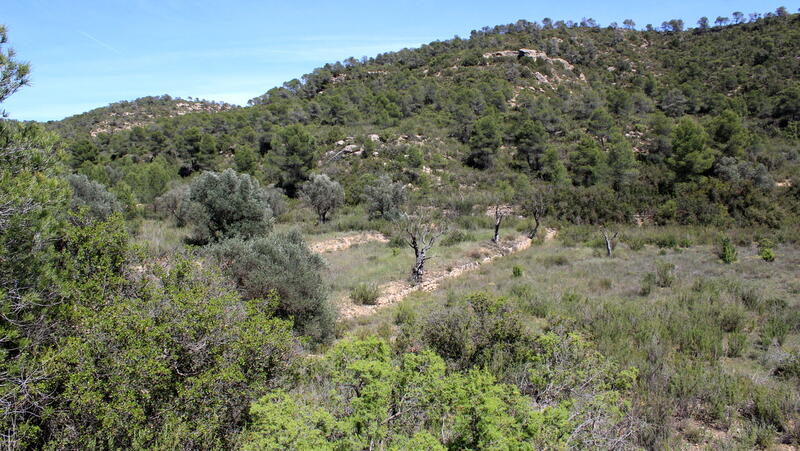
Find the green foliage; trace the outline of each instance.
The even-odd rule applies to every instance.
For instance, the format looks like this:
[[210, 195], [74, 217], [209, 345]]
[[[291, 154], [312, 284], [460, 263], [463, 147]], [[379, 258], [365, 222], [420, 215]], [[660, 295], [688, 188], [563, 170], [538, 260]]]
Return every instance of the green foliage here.
[[344, 203], [344, 190], [341, 185], [324, 174], [313, 174], [308, 181], [303, 184], [300, 191], [300, 195], [314, 210], [317, 214], [320, 223], [325, 223], [328, 219], [328, 215], [335, 209]]
[[91, 181], [84, 175], [73, 174], [67, 177], [67, 181], [73, 191], [72, 208], [77, 211], [83, 208], [86, 208], [88, 215], [95, 219], [102, 220], [106, 220], [114, 213], [122, 211], [122, 207], [115, 195], [107, 191], [104, 186], [96, 182]]
[[237, 239], [227, 240], [209, 248], [208, 253], [220, 266], [225, 274], [233, 280], [244, 298], [250, 300], [270, 298], [274, 292], [277, 297], [276, 313], [283, 317], [293, 319], [296, 330], [318, 342], [331, 340], [336, 313], [334, 307], [327, 299], [327, 288], [322, 277], [322, 272], [325, 266], [321, 257], [308, 249], [302, 236], [298, 231], [275, 233], [248, 241]]
[[272, 211], [268, 203], [268, 197], [257, 180], [246, 174], [239, 174], [230, 168], [221, 173], [205, 172], [193, 181], [190, 188], [189, 199], [198, 205], [197, 214], [192, 218], [197, 240], [206, 242], [223, 240], [232, 237], [250, 238], [268, 233], [271, 227]]
[[662, 261], [657, 261], [656, 263], [655, 284], [660, 287], [664, 288], [672, 286], [675, 280], [674, 269], [675, 269], [675, 265], [671, 263]]
[[542, 160], [544, 152], [547, 148], [546, 141], [547, 136], [545, 128], [541, 123], [528, 119], [515, 123], [516, 129], [513, 137], [515, 146], [517, 147], [517, 158], [525, 161], [531, 171], [541, 171], [543, 163]]
[[733, 263], [737, 261], [737, 251], [734, 245], [729, 237], [725, 236], [720, 239], [718, 253], [719, 258], [725, 263], [729, 264]]
[[610, 146], [608, 157], [608, 162], [612, 186], [617, 190], [620, 191], [631, 186], [638, 176], [638, 164], [632, 147], [628, 140], [619, 132], [616, 131], [610, 135]]
[[267, 155], [268, 162], [277, 169], [277, 186], [285, 190], [290, 197], [295, 197], [302, 182], [308, 180], [308, 173], [312, 169], [317, 150], [314, 138], [303, 125], [296, 124], [278, 129], [272, 136], [271, 148]]
[[360, 283], [350, 291], [350, 299], [352, 299], [354, 303], [361, 305], [375, 305], [380, 295], [380, 289], [376, 284]]
[[771, 240], [767, 239], [763, 239], [758, 242], [759, 256], [761, 259], [767, 262], [773, 262], [775, 259], [775, 254], [773, 248], [774, 244]]
[[516, 278], [520, 277], [523, 275], [523, 271], [522, 267], [516, 265], [512, 267], [512, 276]]
[[441, 246], [453, 246], [463, 242], [474, 241], [476, 239], [474, 235], [470, 233], [464, 231], [460, 229], [456, 229], [448, 233], [441, 241]]
[[642, 296], [649, 296], [652, 292], [653, 289], [656, 284], [656, 274], [652, 273], [647, 273], [642, 277], [641, 286], [640, 284], [639, 294]]
[[258, 400], [250, 409], [251, 422], [242, 439], [244, 450], [269, 450], [280, 451], [289, 449], [298, 450], [308, 449], [323, 450], [333, 450], [334, 446], [327, 441], [334, 431], [335, 419], [330, 414], [322, 409], [310, 406], [286, 393], [280, 392], [274, 392]]
[[[67, 183], [59, 177], [62, 171], [58, 153], [53, 149], [54, 137], [45, 133], [39, 126], [0, 121], [0, 228], [0, 334], [3, 338], [0, 347], [0, 397], [15, 406], [0, 413], [0, 424], [7, 444], [13, 448], [35, 448], [41, 431], [41, 416], [50, 397], [49, 388], [41, 383], [30, 385], [19, 384], [31, 374], [52, 375], [38, 351], [52, 341], [51, 317], [57, 316], [59, 253], [54, 245], [63, 234], [65, 226], [65, 214], [69, 209], [70, 191]], [[0, 59], [5, 77], [9, 62]], [[0, 41], [5, 42], [4, 29], [0, 29]], [[12, 64], [10, 76], [18, 73]], [[13, 86], [2, 86], [2, 89], [14, 90]]]
[[776, 317], [770, 317], [762, 327], [760, 335], [761, 344], [766, 347], [776, 343], [782, 346], [789, 331], [789, 325], [784, 318]]
[[672, 154], [667, 161], [680, 179], [687, 179], [693, 176], [701, 175], [710, 169], [714, 161], [715, 155], [713, 151], [708, 145], [709, 138], [704, 129], [693, 119], [687, 117], [680, 120], [677, 127], [672, 131]]
[[[17, 60], [16, 53], [13, 48], [3, 48], [7, 45], [8, 39], [7, 31], [5, 25], [0, 25], [0, 103], [4, 102], [7, 98], [13, 94], [19, 89], [29, 83], [30, 65]], [[0, 111], [0, 116], [5, 117], [6, 115], [5, 111]]]
[[577, 149], [570, 156], [571, 170], [574, 182], [583, 186], [590, 186], [603, 183], [608, 174], [607, 157], [595, 140], [585, 135], [578, 143]]
[[742, 356], [747, 344], [747, 335], [741, 332], [735, 332], [728, 335], [727, 342], [727, 356], [734, 358]]
[[469, 140], [469, 144], [471, 152], [466, 160], [466, 164], [477, 169], [485, 169], [490, 168], [493, 164], [495, 155], [502, 143], [502, 137], [499, 123], [497, 118], [491, 114], [478, 119], [475, 123], [474, 128]]
[[154, 200], [154, 210], [163, 218], [172, 218], [178, 227], [184, 227], [202, 214], [200, 208], [199, 204], [191, 201], [190, 196], [190, 185], [179, 185], [172, 188]]
[[381, 175], [374, 183], [367, 185], [364, 189], [363, 199], [367, 206], [367, 210], [371, 218], [383, 218], [389, 220], [397, 220], [400, 216], [402, 207], [406, 199], [405, 187], [400, 182], [393, 182], [391, 178], [386, 175]]
[[[331, 388], [311, 397], [305, 388], [290, 394], [274, 392], [251, 406], [252, 421], [243, 436], [244, 449], [273, 449], [312, 446], [316, 449], [363, 449], [371, 446], [387, 449], [534, 449], [585, 445], [590, 442], [616, 439], [611, 431], [622, 424], [627, 408], [619, 399], [620, 392], [631, 388], [637, 377], [636, 370], [614, 371], [577, 336], [565, 337], [549, 334], [537, 340], [537, 352], [526, 361], [536, 370], [531, 375], [542, 388], [576, 378], [585, 382], [581, 394], [572, 398], [565, 392], [547, 392], [551, 397], [534, 408], [528, 383], [517, 385], [502, 382], [487, 369], [474, 368], [449, 373], [442, 358], [428, 350], [393, 356], [387, 343], [375, 338], [342, 340], [326, 353], [315, 375], [313, 384], [321, 383]], [[591, 418], [603, 424], [589, 433], [569, 434], [576, 425]], [[579, 369], [575, 365], [585, 359], [591, 362]]]
[[64, 228], [54, 288], [59, 292], [60, 303], [40, 313], [57, 328], [38, 329], [36, 345], [29, 353], [4, 362], [4, 370], [38, 371], [37, 390], [7, 391], [3, 396], [14, 396], [25, 408], [12, 415], [3, 415], [3, 421], [15, 423], [21, 435], [13, 438], [34, 448], [77, 448], [230, 447], [231, 432], [243, 427], [241, 411], [269, 381], [285, 371], [296, 346], [290, 323], [270, 317], [273, 300], [243, 301], [216, 274], [198, 269], [196, 264], [181, 259], [164, 267], [144, 263], [132, 271], [130, 260], [138, 258], [131, 251], [125, 226], [118, 214], [104, 222], [96, 221]]

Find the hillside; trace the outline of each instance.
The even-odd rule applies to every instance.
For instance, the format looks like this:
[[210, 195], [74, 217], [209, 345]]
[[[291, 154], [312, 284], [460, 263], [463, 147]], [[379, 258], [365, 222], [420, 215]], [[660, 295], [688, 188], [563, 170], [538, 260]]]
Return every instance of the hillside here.
[[[88, 127], [76, 117], [52, 125], [69, 139], [65, 147], [74, 157], [73, 166], [106, 184], [115, 184], [99, 172], [106, 165], [119, 169], [130, 161], [153, 162], [156, 157], [170, 177], [185, 176], [200, 170], [236, 167], [293, 193], [295, 182], [282, 179], [276, 164], [282, 133], [307, 135], [314, 164], [306, 168], [327, 172], [347, 183], [349, 202], [357, 202], [366, 174], [383, 171], [414, 185], [426, 195], [436, 186], [462, 186], [479, 193], [493, 184], [480, 181], [503, 179], [518, 191], [523, 176], [565, 187], [557, 216], [572, 222], [632, 221], [636, 215], [667, 223], [753, 223], [778, 226], [794, 208], [779, 191], [791, 187], [796, 173], [800, 92], [798, 81], [800, 44], [797, 14], [764, 18], [747, 23], [681, 31], [646, 31], [556, 22], [546, 26], [524, 21], [473, 32], [468, 39], [456, 38], [370, 58], [327, 65], [249, 101], [252, 107], [169, 118], [164, 114], [154, 123], [122, 133], [90, 135], [114, 120], [97, 111]], [[679, 128], [702, 139], [698, 148], [675, 152], [674, 131]], [[607, 209], [600, 211], [591, 205], [565, 206], [586, 197]], [[734, 190], [725, 190], [726, 183], [743, 178], [748, 182]], [[712, 199], [718, 210], [700, 209], [701, 199]], [[612, 202], [614, 191], [625, 198], [625, 203]], [[152, 194], [133, 192], [146, 203]]]
[[[800, 449], [800, 16], [780, 8], [773, 13], [734, 16], [687, 30], [679, 19], [637, 30], [631, 20], [603, 28], [593, 22], [517, 21], [411, 49], [331, 63], [258, 96], [242, 107], [162, 96], [123, 102], [48, 124], [0, 120], [0, 436], [7, 449], [533, 450]], [[29, 65], [18, 61], [0, 25], [0, 103], [28, 82]]]
[[95, 138], [98, 134], [111, 134], [124, 130], [129, 130], [135, 127], [143, 127], [153, 124], [159, 119], [170, 118], [190, 113], [203, 112], [219, 112], [231, 110], [235, 106], [224, 103], [201, 100], [186, 100], [165, 95], [153, 97], [145, 97], [130, 101], [121, 101], [57, 121], [47, 122], [48, 126], [65, 137], [87, 134]]

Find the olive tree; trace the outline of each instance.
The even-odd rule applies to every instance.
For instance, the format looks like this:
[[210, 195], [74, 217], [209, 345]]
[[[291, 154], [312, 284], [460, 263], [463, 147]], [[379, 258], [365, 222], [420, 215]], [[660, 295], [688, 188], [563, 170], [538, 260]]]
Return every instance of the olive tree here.
[[66, 178], [73, 192], [73, 196], [71, 205], [74, 210], [86, 208], [89, 217], [100, 220], [105, 220], [114, 213], [122, 211], [122, 206], [114, 194], [108, 191], [104, 185], [89, 179], [85, 175], [79, 174], [72, 174]]
[[218, 241], [232, 237], [249, 238], [267, 233], [271, 227], [273, 213], [268, 202], [268, 196], [257, 180], [246, 174], [240, 174], [230, 168], [222, 172], [205, 172], [192, 182], [188, 199], [198, 204], [198, 213], [193, 219], [198, 241]]
[[193, 217], [197, 212], [198, 204], [190, 200], [190, 185], [185, 184], [173, 187], [154, 200], [154, 210], [164, 218], [173, 218], [177, 227], [182, 227], [191, 222]]
[[410, 281], [415, 285], [421, 283], [424, 275], [424, 266], [427, 260], [431, 258], [429, 254], [430, 249], [434, 246], [438, 239], [447, 232], [448, 228], [443, 219], [433, 217], [433, 215], [422, 213], [414, 216], [407, 215], [404, 219], [403, 230], [406, 237], [405, 241], [407, 245], [413, 249], [415, 256], [415, 261], [411, 271]]
[[613, 257], [613, 252], [615, 249], [618, 242], [619, 235], [619, 231], [609, 231], [604, 225], [600, 230], [606, 245], [607, 257]]
[[365, 187], [363, 197], [367, 205], [367, 209], [371, 217], [378, 217], [390, 220], [398, 219], [401, 213], [401, 208], [406, 199], [405, 187], [400, 182], [393, 182], [389, 176], [383, 175], [377, 179], [374, 183]]
[[275, 232], [267, 236], [245, 241], [237, 238], [224, 241], [209, 248], [208, 254], [236, 284], [244, 299], [268, 299], [274, 292], [278, 299], [276, 313], [280, 316], [293, 319], [295, 327], [299, 332], [319, 342], [326, 342], [332, 337], [336, 313], [335, 309], [327, 298], [327, 289], [322, 273], [325, 267], [323, 259], [317, 254], [310, 251], [300, 233], [295, 230], [284, 233]]
[[518, 201], [521, 206], [522, 213], [534, 222], [529, 229], [527, 234], [530, 239], [534, 239], [536, 236], [541, 223], [547, 212], [551, 196], [551, 191], [549, 187], [534, 187], [519, 196]]
[[328, 219], [328, 215], [336, 208], [344, 203], [344, 191], [341, 185], [324, 174], [315, 174], [310, 177], [309, 181], [303, 184], [300, 191], [301, 196], [314, 210], [317, 213], [319, 222], [324, 224]]

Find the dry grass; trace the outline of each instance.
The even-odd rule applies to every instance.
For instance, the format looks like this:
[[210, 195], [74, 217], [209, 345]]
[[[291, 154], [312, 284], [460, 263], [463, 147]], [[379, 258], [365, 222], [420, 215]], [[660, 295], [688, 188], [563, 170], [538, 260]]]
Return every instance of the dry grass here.
[[142, 244], [152, 255], [159, 257], [173, 254], [185, 247], [184, 241], [190, 234], [189, 228], [178, 228], [173, 225], [171, 221], [163, 221], [148, 219], [142, 221], [136, 234], [135, 241]]

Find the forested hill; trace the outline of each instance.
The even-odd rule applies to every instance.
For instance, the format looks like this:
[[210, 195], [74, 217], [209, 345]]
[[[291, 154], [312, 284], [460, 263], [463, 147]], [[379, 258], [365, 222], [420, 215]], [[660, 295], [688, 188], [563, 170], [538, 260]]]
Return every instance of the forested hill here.
[[[415, 186], [416, 192], [433, 200], [457, 186], [463, 192], [485, 193], [500, 183], [506, 192], [518, 193], [533, 182], [556, 186], [552, 215], [578, 224], [630, 220], [636, 215], [664, 223], [756, 223], [776, 227], [795, 215], [797, 195], [784, 196], [784, 191], [795, 192], [800, 131], [800, 16], [781, 9], [774, 13], [718, 19], [716, 27], [701, 19], [697, 28], [685, 30], [681, 20], [666, 21], [657, 29], [637, 30], [631, 20], [620, 26], [600, 27], [590, 19], [577, 23], [544, 20], [542, 24], [524, 21], [471, 32], [470, 37], [433, 42], [418, 48], [329, 64], [251, 100], [250, 107], [218, 112], [204, 112], [130, 124], [134, 127], [111, 134], [74, 116], [54, 125], [62, 134], [74, 168], [122, 193], [132, 204], [152, 201], [174, 179], [202, 171], [233, 167], [284, 189], [289, 194], [316, 169], [343, 181], [350, 203], [359, 202], [362, 187], [380, 171]], [[109, 122], [109, 117], [89, 112], [94, 124]]]
[[168, 95], [143, 97], [132, 101], [121, 101], [57, 121], [48, 122], [48, 125], [68, 138], [88, 133], [91, 137], [103, 133], [110, 134], [122, 130], [127, 130], [137, 127], [146, 127], [160, 119], [173, 117], [195, 112], [217, 112], [231, 110], [236, 106], [226, 103], [190, 98], [186, 100], [179, 98], [174, 98]]

